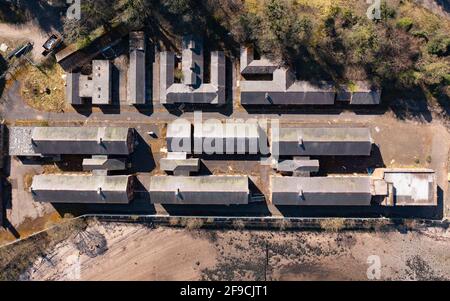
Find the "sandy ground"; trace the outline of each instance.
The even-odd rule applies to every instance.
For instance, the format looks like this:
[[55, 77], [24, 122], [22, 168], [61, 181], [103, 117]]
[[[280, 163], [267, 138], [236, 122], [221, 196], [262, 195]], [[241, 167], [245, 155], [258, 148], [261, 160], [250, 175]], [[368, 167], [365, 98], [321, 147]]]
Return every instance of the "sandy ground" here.
[[[43, 50], [42, 46], [48, 38], [48, 34], [39, 27], [36, 23], [32, 21], [21, 25], [15, 25], [3, 23], [0, 23], [0, 40], [9, 40], [26, 39], [34, 44], [33, 51], [33, 57], [36, 61], [40, 61], [43, 57], [41, 53]], [[8, 52], [13, 50], [13, 45], [8, 45], [9, 47]]]
[[43, 279], [50, 280], [73, 280], [79, 276], [83, 280], [195, 280], [201, 278], [201, 270], [214, 267], [216, 255], [214, 246], [205, 238], [193, 236], [190, 232], [179, 230], [172, 230], [168, 232], [165, 228], [152, 229], [137, 225], [111, 224], [96, 224], [87, 229], [88, 238], [99, 234], [107, 240], [107, 251], [102, 254], [93, 258], [81, 252], [73, 242], [76, 238], [61, 243], [50, 253], [38, 259], [24, 278], [38, 280]]
[[196, 280], [368, 280], [367, 274], [380, 264], [375, 274], [382, 280], [450, 280], [450, 257], [448, 250], [450, 243], [450, 230], [431, 228], [421, 232], [346, 232], [342, 233], [320, 232], [215, 231], [209, 230], [190, 230], [167, 228], [147, 228], [141, 225], [119, 224], [105, 224], [94, 222], [84, 231], [92, 235], [84, 235], [87, 241], [97, 233], [104, 238], [103, 250], [90, 257], [80, 253], [80, 248], [73, 242], [78, 240], [75, 237], [61, 243], [38, 259], [28, 271], [22, 275], [22, 279], [46, 280]]
[[7, 217], [10, 223], [14, 226], [18, 226], [25, 221], [26, 218], [34, 219], [52, 211], [53, 207], [49, 204], [39, 203], [34, 202], [30, 193], [24, 182], [24, 178], [27, 174], [31, 175], [40, 174], [43, 170], [41, 166], [35, 165], [25, 165], [15, 159], [11, 159], [11, 168], [10, 181], [12, 189], [12, 200], [7, 209]]

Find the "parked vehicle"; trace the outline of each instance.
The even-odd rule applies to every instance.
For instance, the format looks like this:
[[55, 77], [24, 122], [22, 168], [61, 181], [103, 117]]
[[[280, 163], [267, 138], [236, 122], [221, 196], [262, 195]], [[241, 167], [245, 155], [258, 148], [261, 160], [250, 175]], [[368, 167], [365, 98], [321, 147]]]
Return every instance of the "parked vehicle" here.
[[53, 33], [46, 41], [43, 45], [44, 50], [42, 53], [43, 56], [46, 56], [56, 50], [63, 42], [63, 37], [58, 33]]

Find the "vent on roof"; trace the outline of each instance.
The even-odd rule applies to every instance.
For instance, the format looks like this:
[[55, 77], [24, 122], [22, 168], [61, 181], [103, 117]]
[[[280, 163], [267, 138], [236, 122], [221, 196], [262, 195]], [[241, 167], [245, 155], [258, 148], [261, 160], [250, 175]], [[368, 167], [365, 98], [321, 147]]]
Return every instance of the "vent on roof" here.
[[98, 187], [97, 190], [97, 194], [101, 196], [102, 200], [105, 200], [106, 198], [105, 193], [104, 195], [103, 191], [101, 187]]
[[299, 194], [299, 198], [301, 201], [305, 201], [305, 199], [304, 194], [302, 189], [300, 189]]
[[176, 193], [175, 191], [175, 196], [177, 199], [182, 200], [181, 192], [179, 188], [178, 187]]
[[102, 145], [103, 141], [105, 134], [106, 128], [100, 128], [98, 129], [97, 138], [97, 143]]

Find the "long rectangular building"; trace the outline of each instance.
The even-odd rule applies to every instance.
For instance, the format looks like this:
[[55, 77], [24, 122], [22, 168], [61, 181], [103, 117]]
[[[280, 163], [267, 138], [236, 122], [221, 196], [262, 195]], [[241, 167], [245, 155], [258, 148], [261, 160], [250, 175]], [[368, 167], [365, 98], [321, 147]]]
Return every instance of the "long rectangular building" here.
[[127, 155], [131, 153], [134, 147], [134, 130], [131, 128], [107, 127], [35, 127], [32, 132], [31, 143], [33, 148], [36, 153], [47, 155], [66, 154], [119, 155]]
[[150, 190], [149, 188], [150, 198], [152, 203], [169, 204], [186, 204], [209, 205], [221, 205], [244, 204], [248, 204], [249, 196], [249, 182], [247, 176], [202, 176], [194, 177], [172, 176], [153, 176], [150, 180]]
[[64, 175], [52, 174], [50, 175], [38, 175], [34, 176], [31, 188], [31, 192], [34, 200], [38, 202], [63, 203], [81, 203], [128, 204], [133, 198], [133, 176], [109, 176], [87, 175]]
[[130, 60], [128, 72], [127, 89], [128, 104], [133, 105], [140, 105], [145, 104], [146, 100], [146, 79], [145, 70], [146, 66], [145, 55], [145, 36], [144, 32], [130, 32]]
[[369, 128], [281, 128], [278, 130], [272, 130], [271, 147], [272, 155], [287, 156], [370, 156], [372, 145], [372, 140]]
[[261, 131], [257, 122], [228, 122], [223, 124], [219, 123], [202, 123], [194, 124], [194, 153], [199, 154], [203, 153], [210, 154], [259, 154], [259, 149], [260, 135]]
[[272, 204], [277, 205], [320, 206], [370, 206], [372, 196], [371, 189], [371, 178], [367, 176], [353, 177], [284, 177], [274, 176], [271, 178], [272, 184]]

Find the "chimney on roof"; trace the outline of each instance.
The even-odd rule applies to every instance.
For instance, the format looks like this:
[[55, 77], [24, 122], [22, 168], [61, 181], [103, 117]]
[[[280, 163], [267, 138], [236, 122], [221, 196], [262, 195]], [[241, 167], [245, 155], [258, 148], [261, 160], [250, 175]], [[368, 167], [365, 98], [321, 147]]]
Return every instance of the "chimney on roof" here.
[[175, 195], [177, 199], [181, 199], [181, 192], [179, 188], [177, 188], [177, 192], [176, 190]]
[[97, 138], [97, 142], [98, 144], [102, 144], [103, 143], [103, 139], [105, 135], [106, 128], [103, 127], [98, 129]]

